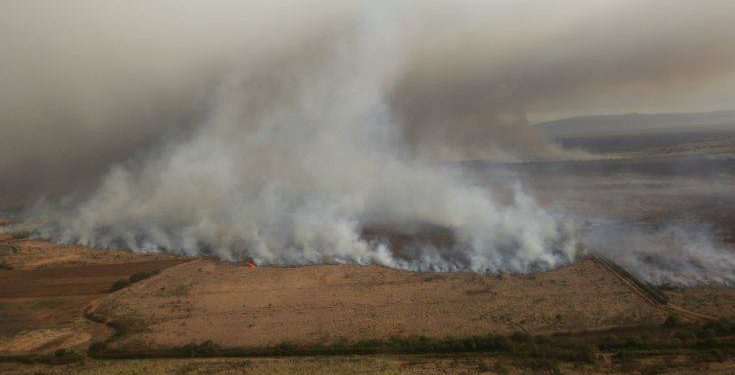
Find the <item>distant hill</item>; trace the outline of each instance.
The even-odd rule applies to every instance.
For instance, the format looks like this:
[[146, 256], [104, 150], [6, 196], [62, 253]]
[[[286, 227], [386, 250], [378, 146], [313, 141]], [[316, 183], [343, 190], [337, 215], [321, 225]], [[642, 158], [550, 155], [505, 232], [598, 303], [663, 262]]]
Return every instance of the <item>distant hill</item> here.
[[553, 138], [564, 138], [651, 133], [685, 132], [694, 131], [718, 131], [731, 129], [735, 131], [735, 111], [716, 111], [718, 112], [694, 113], [639, 114], [609, 115], [575, 117], [541, 123], [534, 125], [535, 129]]

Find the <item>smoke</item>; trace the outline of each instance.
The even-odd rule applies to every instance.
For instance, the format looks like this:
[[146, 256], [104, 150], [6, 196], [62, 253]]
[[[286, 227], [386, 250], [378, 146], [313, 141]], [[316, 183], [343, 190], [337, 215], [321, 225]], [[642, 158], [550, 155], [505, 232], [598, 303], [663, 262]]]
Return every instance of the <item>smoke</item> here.
[[735, 9], [733, 2], [713, 1], [702, 4], [680, 1], [606, 1], [584, 2], [569, 1], [544, 4], [521, 2], [515, 6], [500, 7], [491, 2], [487, 5], [492, 11], [478, 5], [448, 9], [437, 5], [429, 12], [432, 26], [431, 42], [420, 43], [411, 65], [392, 96], [414, 142], [425, 154], [457, 159], [499, 157], [509, 159], [562, 158], [570, 156], [528, 129], [529, 117], [538, 119], [586, 112], [595, 114], [620, 111], [650, 111], [656, 109], [680, 112], [682, 100], [690, 107], [732, 106], [713, 86], [722, 85], [729, 88], [730, 97], [734, 86], [735, 31], [730, 25], [729, 16]]
[[[521, 160], [570, 156], [527, 126], [530, 119], [598, 105], [628, 88], [635, 103], [653, 108], [662, 102], [658, 90], [680, 84], [707, 85], [732, 73], [733, 31], [729, 26], [730, 2], [711, 2], [701, 7], [682, 1], [565, 3], [551, 6], [532, 1], [513, 3], [462, 1], [397, 2], [390, 5], [358, 1], [278, 2], [208, 1], [134, 1], [102, 3], [86, 0], [52, 3], [33, 1], [4, 1], [0, 15], [0, 49], [7, 58], [1, 78], [0, 174], [8, 177], [0, 192], [6, 203], [23, 202], [45, 195], [56, 197], [73, 193], [67, 203], [41, 205], [29, 214], [45, 237], [92, 246], [120, 246], [149, 251], [210, 252], [231, 260], [249, 256], [262, 263], [358, 262], [422, 269], [528, 272], [572, 261], [576, 242], [569, 223], [540, 207], [519, 188], [507, 201], [435, 161], [490, 157]], [[416, 233], [431, 228], [449, 228], [452, 245], [398, 249], [385, 238], [364, 236], [373, 227], [387, 227], [402, 233]], [[701, 17], [683, 40], [677, 31], [691, 13]], [[655, 17], [664, 7], [668, 17]]]
[[[294, 264], [325, 262], [375, 263], [413, 269], [490, 271], [544, 269], [572, 260], [574, 244], [562, 224], [519, 191], [510, 205], [500, 205], [484, 189], [462, 183], [462, 178], [400, 151], [400, 131], [385, 98], [405, 62], [400, 20], [382, 9], [365, 10], [360, 19], [330, 39], [309, 46], [309, 56], [299, 49], [252, 66], [244, 66], [227, 78], [219, 89], [210, 114], [188, 140], [171, 144], [140, 164], [117, 168], [107, 176], [101, 188], [68, 215], [65, 211], [45, 236], [92, 246], [119, 246], [150, 251], [165, 249], [195, 254], [204, 249], [229, 260], [250, 257], [261, 263]], [[404, 257], [378, 238], [368, 241], [361, 236], [371, 222], [411, 231], [413, 226], [451, 228], [455, 248], [439, 249], [426, 246], [418, 257]]]
[[711, 228], [702, 225], [686, 224], [670, 224], [658, 229], [631, 224], [606, 226], [585, 232], [584, 241], [587, 246], [601, 252], [628, 270], [632, 271], [638, 278], [654, 285], [689, 286], [700, 284], [712, 284], [735, 285], [735, 257], [730, 249], [719, 241]]

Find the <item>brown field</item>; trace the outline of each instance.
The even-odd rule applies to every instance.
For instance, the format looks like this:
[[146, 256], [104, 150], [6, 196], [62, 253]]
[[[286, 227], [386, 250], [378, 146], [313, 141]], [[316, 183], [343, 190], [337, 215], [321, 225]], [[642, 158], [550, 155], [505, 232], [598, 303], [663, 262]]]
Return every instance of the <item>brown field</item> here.
[[341, 339], [353, 340], [383, 338], [400, 335], [467, 336], [479, 332], [501, 334], [516, 332], [545, 333], [661, 323], [667, 315], [648, 303], [613, 274], [591, 260], [586, 260], [553, 271], [527, 276], [512, 275], [484, 276], [468, 273], [441, 274], [406, 272], [378, 266], [328, 265], [297, 267], [262, 267], [254, 269], [208, 261], [194, 261], [167, 270], [157, 277], [99, 300], [93, 312], [98, 319], [109, 321], [132, 320], [140, 332], [130, 335], [118, 345], [137, 345], [141, 341], [153, 346], [172, 346], [209, 340], [226, 347], [246, 347], [274, 345], [286, 341], [301, 344], [329, 343]]
[[691, 311], [712, 316], [724, 316], [735, 320], [735, 288], [722, 286], [707, 285], [687, 288], [679, 288], [666, 291], [665, 293], [669, 298], [671, 303]]
[[129, 277], [134, 273], [146, 271], [159, 271], [185, 261], [166, 255], [146, 255], [117, 250], [95, 250], [73, 245], [60, 245], [28, 239], [14, 239], [10, 236], [0, 243], [0, 261], [5, 267], [0, 270], [0, 354], [49, 352], [63, 347], [86, 347], [91, 340], [108, 337], [112, 332], [105, 326], [84, 319], [84, 311], [92, 301], [107, 294], [115, 281]]
[[[591, 258], [551, 271], [529, 275], [480, 275], [469, 273], [419, 273], [374, 266], [340, 265], [247, 268], [237, 264], [201, 259], [194, 260], [108, 250], [105, 257], [43, 264], [39, 266], [0, 271], [0, 348], [2, 354], [51, 353], [63, 347], [83, 351], [93, 341], [106, 341], [117, 350], [174, 347], [210, 339], [221, 347], [267, 347], [286, 341], [304, 345], [396, 336], [461, 337], [481, 333], [508, 334], [518, 332], [541, 334], [564, 333], [601, 336], [622, 328], [629, 334], [638, 330], [625, 327], [638, 327], [647, 332], [659, 325], [671, 311], [652, 302], [610, 269]], [[0, 363], [0, 373], [87, 374], [120, 373], [162, 374], [175, 373], [293, 373], [316, 374], [346, 373], [425, 374], [454, 373], [529, 373], [517, 358], [496, 354], [470, 354], [466, 355], [390, 355], [276, 358], [96, 360], [64, 365]], [[735, 310], [734, 290], [723, 286], [667, 290], [673, 304], [704, 315]], [[735, 369], [735, 362], [694, 362], [688, 357], [652, 357], [627, 365], [646, 370], [678, 363], [670, 373], [691, 374], [706, 372], [726, 374]], [[568, 374], [625, 373], [608, 355], [600, 354], [595, 365], [561, 363], [555, 366]], [[35, 258], [43, 248], [54, 254], [63, 246], [27, 240], [4, 241]], [[134, 273], [160, 269], [159, 274], [116, 292], [109, 292], [111, 284]], [[112, 323], [116, 330], [100, 323]], [[15, 264], [31, 264], [20, 259]]]
[[10, 268], [14, 270], [27, 270], [54, 267], [125, 264], [151, 261], [180, 260], [181, 258], [166, 254], [158, 253], [152, 254], [138, 253], [109, 249], [92, 249], [82, 246], [71, 244], [57, 244], [44, 241], [26, 238], [13, 239], [13, 235], [0, 233], [0, 263], [6, 268]]

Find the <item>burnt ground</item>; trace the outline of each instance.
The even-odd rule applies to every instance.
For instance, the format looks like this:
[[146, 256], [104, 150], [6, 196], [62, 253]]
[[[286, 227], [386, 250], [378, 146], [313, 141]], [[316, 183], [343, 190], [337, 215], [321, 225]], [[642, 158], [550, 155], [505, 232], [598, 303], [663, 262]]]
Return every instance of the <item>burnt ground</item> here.
[[543, 205], [590, 223], [599, 225], [624, 223], [659, 228], [669, 225], [691, 225], [707, 227], [725, 244], [735, 244], [735, 156], [711, 156], [690, 155], [686, 156], [658, 156], [650, 158], [601, 159], [597, 160], [523, 163], [504, 163], [468, 162], [464, 164], [467, 174], [482, 184], [497, 185], [497, 181], [518, 182]]

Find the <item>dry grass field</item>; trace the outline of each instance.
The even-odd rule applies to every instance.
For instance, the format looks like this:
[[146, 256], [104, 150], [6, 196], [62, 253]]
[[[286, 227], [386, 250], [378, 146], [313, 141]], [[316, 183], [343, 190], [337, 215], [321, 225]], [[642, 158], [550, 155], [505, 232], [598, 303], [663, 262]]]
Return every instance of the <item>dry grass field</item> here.
[[[247, 268], [242, 265], [203, 259], [188, 259], [111, 250], [102, 251], [87, 259], [94, 250], [23, 239], [6, 239], [1, 243], [15, 247], [9, 263], [20, 268], [0, 270], [0, 350], [3, 355], [46, 355], [53, 363], [0, 361], [0, 373], [170, 374], [300, 373], [304, 374], [363, 373], [401, 374], [478, 373], [517, 374], [560, 371], [567, 374], [630, 373], [631, 369], [681, 374], [712, 373], [726, 374], [735, 369], [735, 362], [722, 358], [716, 360], [691, 354], [655, 355], [624, 361], [605, 351], [592, 355], [592, 362], [541, 362], [511, 353], [311, 356], [116, 360], [94, 359], [66, 361], [66, 357], [56, 357], [60, 349], [83, 354], [94, 341], [105, 342], [108, 349], [122, 352], [174, 348], [210, 340], [218, 348], [252, 348], [277, 346], [285, 342], [304, 346], [396, 337], [466, 337], [479, 334], [513, 337], [526, 334], [550, 337], [563, 333], [564, 340], [595, 343], [612, 334], [619, 338], [644, 333], [656, 339], [670, 334], [658, 330], [671, 311], [650, 301], [624, 279], [591, 257], [555, 270], [529, 275], [480, 275], [469, 273], [419, 273], [374, 266], [340, 265]], [[665, 291], [673, 305], [712, 316], [735, 309], [732, 288], [700, 287]], [[149, 270], [159, 273], [114, 292], [111, 288], [116, 281]], [[48, 251], [51, 257], [71, 248], [79, 257], [38, 264], [32, 261]], [[539, 338], [537, 343], [512, 345], [546, 345], [548, 339]]]
[[553, 271], [526, 276], [516, 275], [486, 276], [467, 273], [416, 273], [376, 266], [328, 265], [297, 267], [262, 267], [255, 269], [208, 261], [194, 261], [166, 270], [160, 275], [97, 301], [92, 312], [96, 318], [105, 321], [129, 321], [136, 331], [117, 344], [135, 346], [143, 342], [153, 346], [173, 346], [208, 340], [225, 347], [246, 347], [275, 345], [285, 341], [300, 344], [328, 343], [343, 339], [351, 341], [399, 336], [422, 335], [433, 337], [468, 336], [476, 333], [507, 334], [519, 331], [534, 334], [662, 323], [666, 315], [649, 304], [613, 274], [591, 260], [585, 260]]
[[74, 245], [61, 245], [7, 235], [0, 243], [0, 263], [4, 265], [0, 272], [0, 353], [6, 354], [51, 352], [60, 348], [85, 347], [91, 340], [108, 337], [111, 333], [110, 328], [86, 320], [83, 313], [92, 301], [109, 293], [112, 284], [122, 278], [127, 278], [136, 273], [156, 271], [178, 264], [187, 260], [161, 254], [149, 255], [117, 250], [96, 250]]

